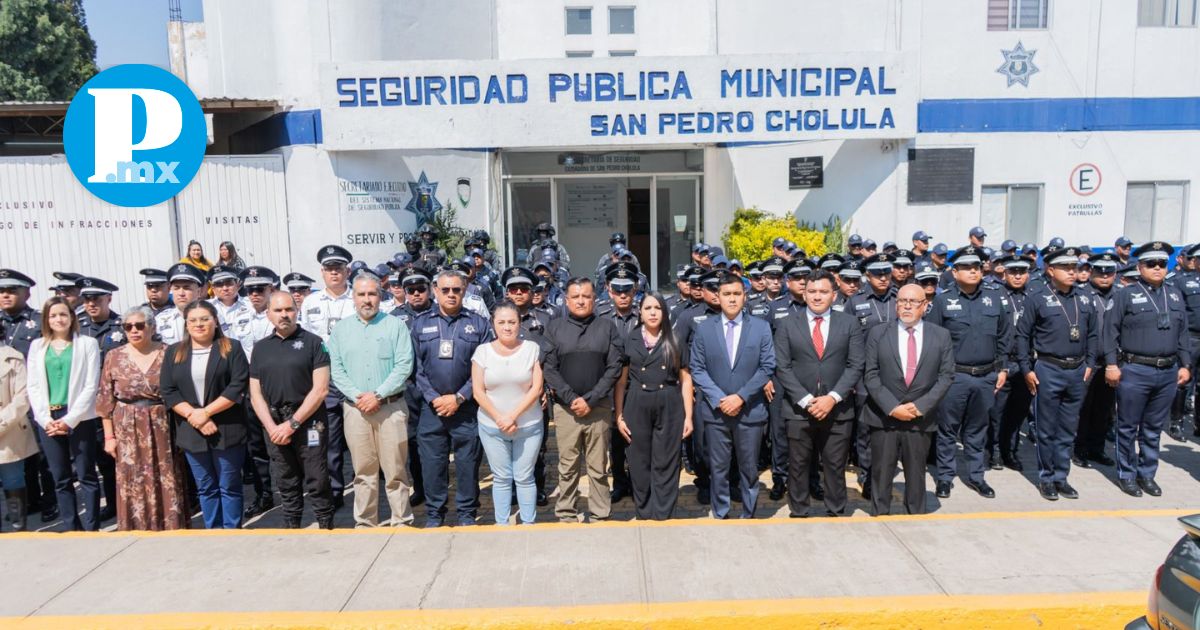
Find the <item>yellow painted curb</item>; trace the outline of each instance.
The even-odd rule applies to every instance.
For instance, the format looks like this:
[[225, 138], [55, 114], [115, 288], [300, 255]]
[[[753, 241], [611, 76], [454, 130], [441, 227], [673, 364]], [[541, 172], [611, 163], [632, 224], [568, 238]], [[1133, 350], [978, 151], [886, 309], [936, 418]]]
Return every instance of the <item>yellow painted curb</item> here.
[[791, 630], [810, 627], [894, 630], [924, 628], [981, 628], [998, 630], [1032, 628], [1120, 628], [1145, 613], [1146, 592], [1110, 592], [1104, 593], [951, 596], [939, 595], [771, 600], [752, 600], [486, 609], [325, 612], [180, 613], [169, 614], [0, 618], [0, 627], [47, 630], [183, 630], [221, 628], [248, 630], [286, 630], [371, 628], [378, 630], [420, 628], [424, 629], [503, 630], [525, 628], [620, 629], [751, 628], [755, 630]]

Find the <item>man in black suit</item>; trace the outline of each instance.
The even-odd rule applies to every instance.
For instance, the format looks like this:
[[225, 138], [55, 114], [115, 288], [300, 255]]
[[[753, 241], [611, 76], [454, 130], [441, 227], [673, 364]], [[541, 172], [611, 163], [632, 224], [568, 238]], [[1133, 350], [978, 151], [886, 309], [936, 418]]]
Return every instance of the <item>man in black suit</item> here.
[[845, 471], [849, 446], [853, 436], [854, 403], [851, 393], [862, 373], [864, 363], [863, 330], [854, 316], [830, 310], [835, 294], [834, 278], [828, 271], [818, 270], [809, 277], [804, 291], [806, 304], [804, 315], [784, 318], [775, 330], [776, 374], [784, 393], [782, 413], [785, 420], [788, 445], [788, 478], [794, 481], [788, 487], [788, 499], [792, 517], [806, 517], [808, 511], [810, 462], [818, 454], [821, 462], [826, 515], [836, 516], [844, 513], [846, 502]]
[[861, 419], [869, 428], [869, 438], [873, 461], [871, 480], [875, 515], [890, 514], [891, 492], [898, 459], [902, 460], [905, 483], [905, 507], [908, 514], [925, 514], [926, 461], [937, 420], [931, 413], [945, 396], [953, 382], [955, 370], [952, 339], [947, 329], [921, 321], [926, 309], [926, 296], [919, 285], [908, 285], [901, 288], [896, 297], [897, 324], [876, 326], [867, 336], [864, 381], [869, 398]]

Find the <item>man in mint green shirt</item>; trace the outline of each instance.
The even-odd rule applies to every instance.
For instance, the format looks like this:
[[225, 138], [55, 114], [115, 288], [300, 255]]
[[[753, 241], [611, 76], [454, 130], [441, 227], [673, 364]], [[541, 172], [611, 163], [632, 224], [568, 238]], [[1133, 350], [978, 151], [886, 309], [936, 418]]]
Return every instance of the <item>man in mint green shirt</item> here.
[[407, 465], [408, 448], [407, 411], [404, 388], [413, 368], [413, 354], [409, 330], [402, 320], [379, 311], [382, 291], [380, 279], [366, 271], [355, 278], [352, 288], [356, 317], [342, 319], [334, 327], [327, 343], [333, 383], [344, 395], [344, 432], [354, 471], [354, 516], [357, 528], [379, 526], [378, 505], [378, 476], [381, 468], [385, 478], [385, 490], [391, 510], [391, 519], [386, 525], [411, 525], [413, 518], [411, 503], [412, 484]]

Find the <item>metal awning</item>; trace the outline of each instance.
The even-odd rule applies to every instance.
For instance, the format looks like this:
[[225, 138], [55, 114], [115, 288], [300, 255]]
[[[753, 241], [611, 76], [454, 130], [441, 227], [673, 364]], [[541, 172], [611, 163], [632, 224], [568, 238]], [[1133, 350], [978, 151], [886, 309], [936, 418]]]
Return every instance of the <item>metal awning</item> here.
[[[0, 118], [6, 118], [36, 116], [64, 116], [71, 101], [2, 101], [0, 105]], [[267, 99], [245, 99], [218, 97], [201, 99], [200, 103], [204, 113], [228, 113], [248, 111], [275, 111], [278, 107], [278, 101]]]

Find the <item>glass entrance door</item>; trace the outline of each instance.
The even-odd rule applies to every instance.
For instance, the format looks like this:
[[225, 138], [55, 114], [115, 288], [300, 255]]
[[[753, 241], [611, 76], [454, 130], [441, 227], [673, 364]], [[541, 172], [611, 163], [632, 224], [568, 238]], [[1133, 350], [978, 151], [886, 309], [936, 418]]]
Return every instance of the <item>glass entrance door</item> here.
[[690, 263], [691, 245], [699, 241], [700, 193], [700, 182], [698, 177], [671, 178], [667, 177], [656, 177], [656, 246], [653, 282], [661, 291], [674, 289], [676, 266]]

